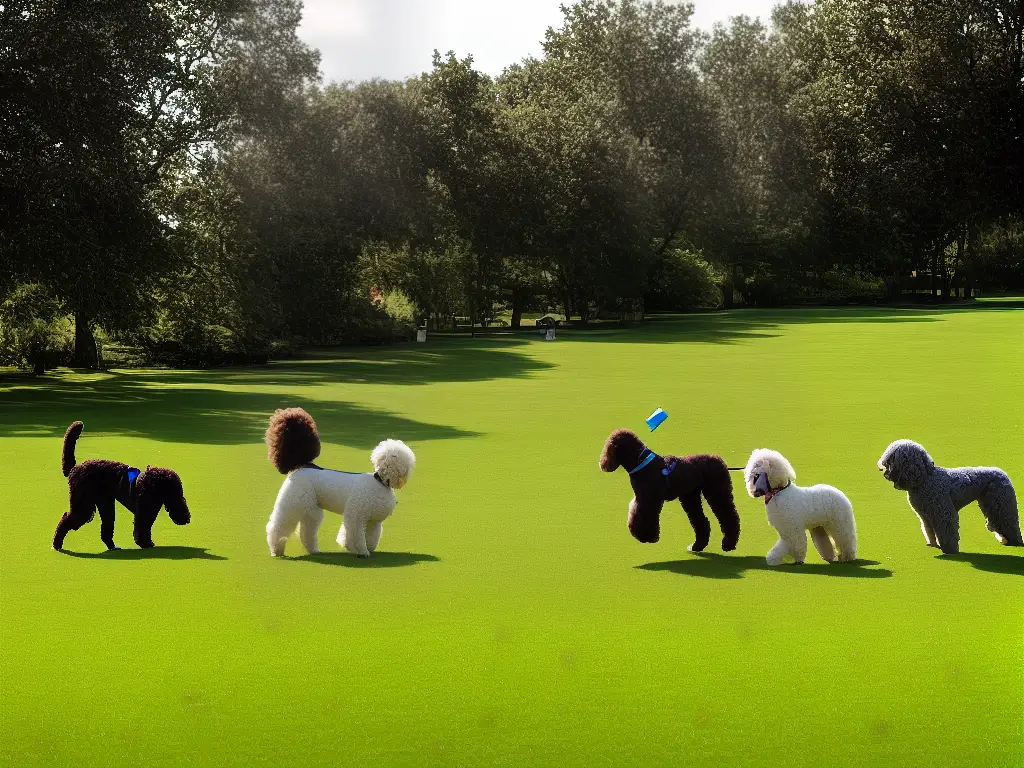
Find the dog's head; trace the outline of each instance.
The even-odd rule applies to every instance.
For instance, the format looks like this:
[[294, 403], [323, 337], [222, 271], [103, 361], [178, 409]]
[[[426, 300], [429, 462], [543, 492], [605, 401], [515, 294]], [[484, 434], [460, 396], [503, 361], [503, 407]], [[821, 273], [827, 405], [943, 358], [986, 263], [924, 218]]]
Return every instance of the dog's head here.
[[177, 473], [169, 469], [149, 467], [136, 479], [139, 511], [154, 517], [159, 513], [161, 507], [165, 507], [172, 521], [178, 525], [186, 525], [190, 523], [190, 512], [183, 491], [182, 483]]
[[766, 494], [773, 490], [778, 490], [796, 479], [795, 471], [789, 461], [777, 451], [762, 448], [753, 451], [744, 470], [744, 476], [745, 486], [749, 495], [753, 498], [757, 498]]
[[921, 484], [935, 469], [935, 464], [932, 458], [922, 446], [910, 440], [901, 439], [890, 444], [883, 453], [877, 464], [878, 468], [883, 474], [886, 480], [892, 482], [896, 490], [909, 491]]
[[413, 451], [401, 441], [390, 439], [380, 442], [371, 455], [371, 462], [376, 473], [387, 486], [393, 489], [400, 489], [406, 485], [413, 472], [415, 465], [415, 457]]
[[636, 434], [629, 430], [620, 429], [613, 431], [606, 441], [599, 462], [601, 470], [605, 472], [613, 472], [620, 466], [624, 466], [627, 470], [631, 470], [639, 464], [641, 455], [647, 448]]

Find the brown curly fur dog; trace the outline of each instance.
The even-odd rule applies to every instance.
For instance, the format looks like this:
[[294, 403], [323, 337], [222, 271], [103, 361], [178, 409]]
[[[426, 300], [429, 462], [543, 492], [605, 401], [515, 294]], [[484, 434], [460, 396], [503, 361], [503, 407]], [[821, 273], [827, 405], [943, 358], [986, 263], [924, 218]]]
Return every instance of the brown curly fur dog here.
[[106, 460], [89, 460], [77, 465], [75, 457], [75, 445], [85, 426], [80, 420], [69, 426], [64, 438], [62, 456], [62, 472], [68, 479], [70, 500], [69, 511], [64, 514], [57, 526], [52, 543], [54, 550], [62, 550], [65, 537], [70, 530], [77, 530], [93, 519], [98, 508], [101, 520], [101, 539], [109, 550], [119, 549], [114, 543], [115, 501], [120, 503], [134, 514], [133, 539], [139, 547], [147, 548], [155, 546], [151, 536], [152, 527], [161, 508], [165, 505], [173, 523], [184, 526], [191, 521], [180, 477], [170, 469], [147, 467], [144, 472], [122, 463]]
[[630, 481], [635, 495], [629, 506], [628, 527], [634, 538], [643, 543], [654, 543], [660, 539], [660, 515], [664, 502], [679, 499], [695, 533], [696, 540], [688, 549], [694, 552], [702, 551], [709, 543], [711, 525], [702, 508], [701, 495], [707, 500], [723, 534], [722, 547], [725, 552], [735, 550], [740, 533], [740, 519], [734, 502], [731, 476], [726, 462], [718, 456], [704, 454], [681, 457], [655, 455], [632, 431], [621, 429], [613, 432], [606, 441], [600, 459], [600, 469], [611, 473], [621, 466], [630, 473]]

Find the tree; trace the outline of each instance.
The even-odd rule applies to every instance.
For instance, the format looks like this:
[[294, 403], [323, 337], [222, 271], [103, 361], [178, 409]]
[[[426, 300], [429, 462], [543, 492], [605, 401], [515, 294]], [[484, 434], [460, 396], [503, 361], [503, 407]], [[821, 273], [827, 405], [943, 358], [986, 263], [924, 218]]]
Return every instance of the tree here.
[[92, 328], [98, 323], [115, 330], [137, 326], [152, 309], [147, 286], [176, 267], [164, 240], [167, 222], [153, 206], [153, 192], [164, 180], [165, 171], [185, 154], [217, 139], [222, 128], [244, 125], [251, 112], [290, 78], [314, 76], [316, 58], [293, 36], [301, 8], [297, 0], [194, 0], [180, 3], [144, 2], [126, 4], [107, 0], [85, 3], [13, 0], [0, 9], [0, 64], [10, 75], [5, 94], [13, 119], [3, 128], [3, 211], [0, 217], [0, 245], [10, 277], [40, 281], [66, 302], [76, 319], [76, 359], [83, 365], [97, 364]]

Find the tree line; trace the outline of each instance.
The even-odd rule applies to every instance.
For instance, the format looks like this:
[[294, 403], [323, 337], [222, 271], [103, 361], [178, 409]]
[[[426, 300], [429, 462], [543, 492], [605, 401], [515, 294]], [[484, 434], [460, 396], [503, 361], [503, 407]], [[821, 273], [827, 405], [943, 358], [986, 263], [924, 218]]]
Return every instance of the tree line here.
[[300, 345], [387, 341], [423, 321], [434, 327], [487, 324], [502, 314], [517, 328], [525, 312], [557, 311], [582, 322], [704, 307], [899, 297], [911, 289], [942, 298], [1024, 288], [1024, 6], [1017, 0], [825, 0], [777, 5], [770, 26], [740, 16], [706, 34], [692, 26], [690, 5], [636, 0], [582, 0], [564, 8], [562, 24], [544, 34], [542, 55], [511, 64], [494, 79], [474, 68], [472, 57], [435, 54], [431, 70], [407, 80], [323, 84], [318, 74], [318, 53], [299, 40], [300, 0], [1, 0], [0, 19], [0, 362], [44, 368], [69, 360], [96, 367], [103, 349], [125, 348], [150, 361], [189, 365], [263, 359]]

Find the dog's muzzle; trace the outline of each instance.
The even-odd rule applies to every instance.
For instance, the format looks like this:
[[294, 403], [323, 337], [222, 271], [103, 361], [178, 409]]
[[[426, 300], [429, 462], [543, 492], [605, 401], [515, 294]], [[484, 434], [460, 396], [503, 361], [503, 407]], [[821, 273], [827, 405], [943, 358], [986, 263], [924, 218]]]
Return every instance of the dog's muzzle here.
[[767, 473], [760, 473], [757, 477], [754, 484], [754, 497], [757, 498], [761, 497], [771, 492], [770, 482]]

